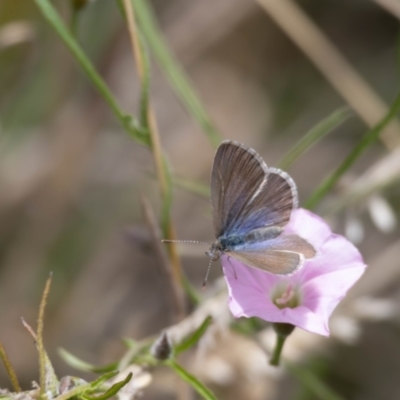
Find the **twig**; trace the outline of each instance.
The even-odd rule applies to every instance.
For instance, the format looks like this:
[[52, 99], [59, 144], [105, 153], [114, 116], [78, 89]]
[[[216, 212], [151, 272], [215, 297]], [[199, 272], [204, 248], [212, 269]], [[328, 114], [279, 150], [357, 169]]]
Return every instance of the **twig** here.
[[[388, 111], [388, 107], [385, 103], [373, 90], [368, 84], [348, 62], [340, 52], [326, 36], [302, 10], [296, 3], [290, 0], [256, 0], [271, 16], [281, 28], [311, 60], [325, 77], [370, 128], [376, 125]], [[400, 145], [400, 123], [395, 120], [382, 132], [381, 139], [389, 150]]]

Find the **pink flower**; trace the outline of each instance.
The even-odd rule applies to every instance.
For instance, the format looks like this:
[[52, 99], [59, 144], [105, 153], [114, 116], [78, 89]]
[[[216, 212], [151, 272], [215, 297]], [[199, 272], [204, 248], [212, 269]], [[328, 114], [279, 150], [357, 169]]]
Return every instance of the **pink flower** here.
[[328, 225], [318, 216], [304, 209], [297, 209], [292, 215], [291, 220], [287, 226], [284, 233], [294, 233], [309, 241], [318, 252], [314, 258], [306, 260], [303, 266], [291, 275], [276, 275], [254, 268], [247, 266], [226, 254], [222, 256], [222, 264], [230, 295], [229, 306], [231, 311], [235, 317], [258, 317], [270, 322], [288, 323], [312, 332], [327, 336], [329, 335], [328, 321], [334, 309], [345, 295], [348, 290], [362, 275], [366, 267], [358, 250], [344, 237], [332, 233]]

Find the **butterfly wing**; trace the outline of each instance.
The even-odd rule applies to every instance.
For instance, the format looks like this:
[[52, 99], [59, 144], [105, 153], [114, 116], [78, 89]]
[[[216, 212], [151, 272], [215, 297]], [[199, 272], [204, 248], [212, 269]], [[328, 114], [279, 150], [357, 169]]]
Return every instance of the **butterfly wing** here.
[[267, 271], [276, 274], [288, 274], [293, 272], [301, 266], [306, 258], [314, 257], [316, 253], [312, 245], [302, 238], [296, 235], [282, 235], [274, 239], [258, 243], [235, 248], [235, 250], [227, 251], [226, 254], [235, 258], [249, 266]]
[[214, 227], [216, 238], [238, 234], [243, 234], [251, 230], [267, 226], [284, 226], [288, 223], [292, 209], [297, 207], [297, 192], [295, 184], [288, 174], [278, 169], [268, 168], [262, 159], [254, 150], [234, 141], [223, 141], [219, 147], [215, 155], [211, 178], [211, 198]]

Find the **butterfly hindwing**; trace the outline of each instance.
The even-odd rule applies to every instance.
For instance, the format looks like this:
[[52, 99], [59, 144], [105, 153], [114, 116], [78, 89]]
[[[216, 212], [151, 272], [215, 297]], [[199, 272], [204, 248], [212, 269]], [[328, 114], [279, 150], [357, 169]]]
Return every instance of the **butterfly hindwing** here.
[[247, 265], [276, 274], [286, 274], [291, 273], [298, 269], [303, 263], [305, 258], [310, 258], [315, 256], [315, 251], [312, 245], [302, 238], [296, 235], [282, 235], [276, 238], [266, 241], [238, 247], [226, 251], [226, 254], [235, 258]]

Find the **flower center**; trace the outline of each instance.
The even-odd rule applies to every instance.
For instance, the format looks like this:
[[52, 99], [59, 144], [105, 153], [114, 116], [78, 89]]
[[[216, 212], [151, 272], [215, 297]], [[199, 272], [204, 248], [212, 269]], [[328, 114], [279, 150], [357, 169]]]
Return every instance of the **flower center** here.
[[296, 308], [300, 303], [300, 296], [297, 289], [292, 286], [294, 285], [290, 284], [286, 284], [278, 286], [274, 292], [272, 298], [273, 303], [280, 309], [287, 308]]

